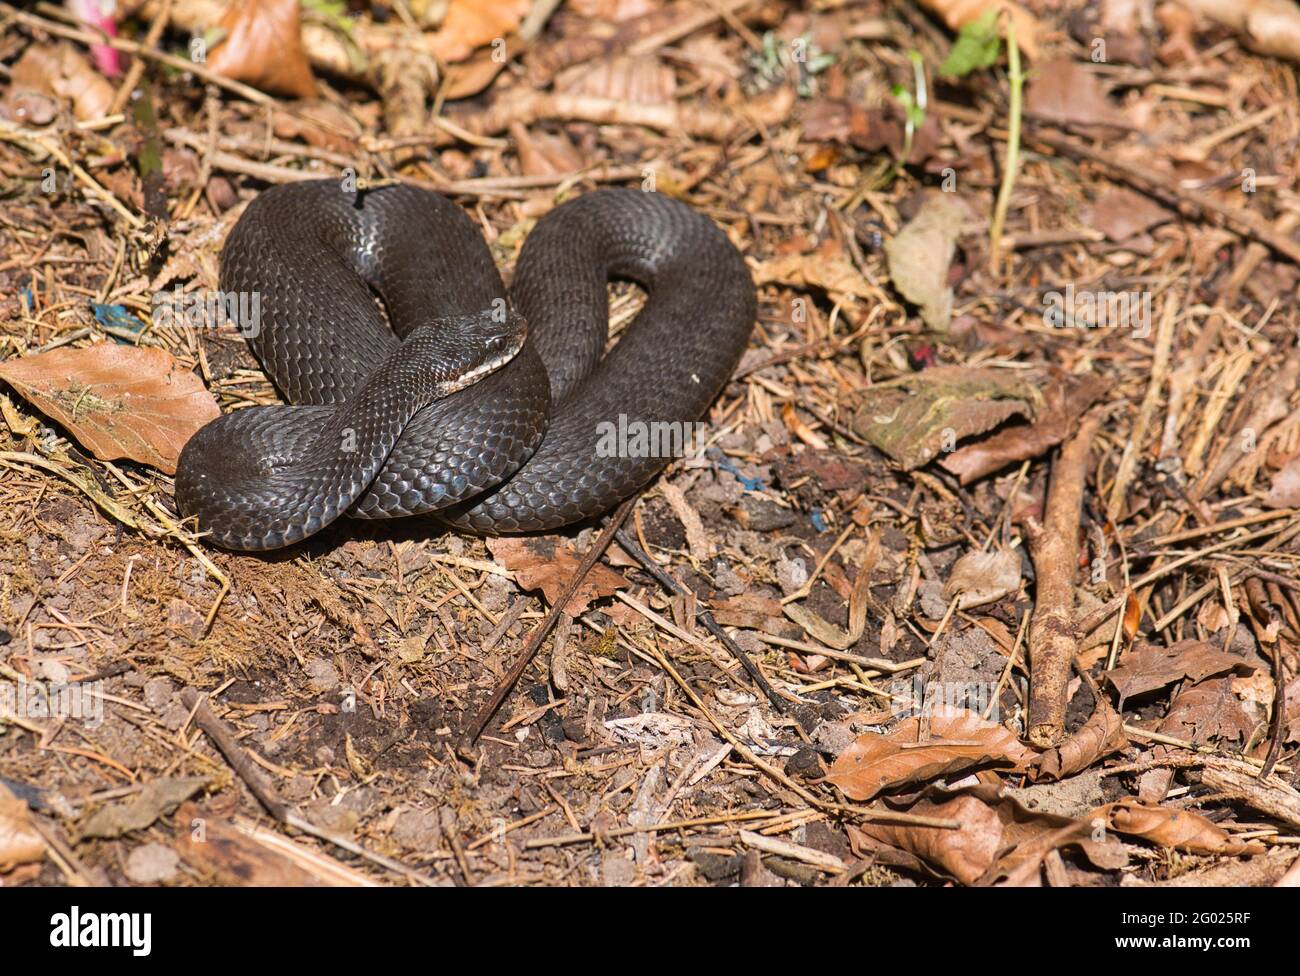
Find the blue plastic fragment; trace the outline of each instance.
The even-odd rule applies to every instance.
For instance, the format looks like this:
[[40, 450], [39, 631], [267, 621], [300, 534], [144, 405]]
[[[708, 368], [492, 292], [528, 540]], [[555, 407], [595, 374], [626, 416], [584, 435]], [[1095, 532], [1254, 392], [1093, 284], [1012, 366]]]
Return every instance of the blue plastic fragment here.
[[[116, 304], [106, 304], [90, 303], [91, 308], [99, 324], [106, 329], [114, 329], [135, 334], [141, 333], [146, 327], [144, 322], [129, 312], [124, 305]], [[114, 336], [119, 341], [126, 341]]]

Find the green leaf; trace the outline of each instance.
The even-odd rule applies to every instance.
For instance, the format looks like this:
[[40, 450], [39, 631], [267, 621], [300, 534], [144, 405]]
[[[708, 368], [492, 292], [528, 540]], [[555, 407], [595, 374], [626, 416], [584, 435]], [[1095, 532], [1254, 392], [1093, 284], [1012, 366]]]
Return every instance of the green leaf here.
[[994, 7], [962, 28], [947, 58], [940, 68], [940, 73], [947, 77], [962, 77], [977, 69], [990, 66], [996, 61], [1000, 49], [1001, 41], [997, 28], [999, 10]]

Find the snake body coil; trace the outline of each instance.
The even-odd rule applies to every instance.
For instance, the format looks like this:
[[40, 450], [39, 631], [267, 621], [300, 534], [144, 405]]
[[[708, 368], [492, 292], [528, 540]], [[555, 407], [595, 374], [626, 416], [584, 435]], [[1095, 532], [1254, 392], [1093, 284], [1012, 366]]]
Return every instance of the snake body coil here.
[[[744, 260], [717, 226], [686, 205], [658, 194], [602, 189], [565, 203], [540, 220], [523, 245], [508, 295], [480, 231], [456, 205], [429, 191], [398, 184], [347, 197], [334, 180], [276, 186], [253, 200], [230, 234], [220, 257], [223, 295], [243, 295], [257, 317], [239, 324], [263, 367], [291, 406], [255, 407], [224, 415], [203, 428], [184, 446], [175, 489], [180, 509], [226, 548], [256, 550], [289, 546], [340, 517], [385, 518], [431, 513], [452, 526], [489, 534], [551, 529], [601, 513], [648, 482], [669, 459], [600, 450], [600, 437], [613, 424], [687, 424], [700, 418], [730, 376], [748, 341], [755, 316], [755, 290]], [[646, 289], [647, 303], [608, 354], [608, 278], [629, 277]]]

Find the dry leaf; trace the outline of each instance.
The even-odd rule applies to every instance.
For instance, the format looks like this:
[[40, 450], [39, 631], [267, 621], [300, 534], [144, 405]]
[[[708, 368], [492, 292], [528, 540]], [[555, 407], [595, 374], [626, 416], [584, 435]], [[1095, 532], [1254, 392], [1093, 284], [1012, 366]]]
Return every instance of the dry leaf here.
[[81, 825], [78, 833], [80, 838], [115, 838], [132, 831], [144, 829], [160, 817], [169, 813], [200, 790], [208, 781], [202, 777], [156, 779], [143, 787], [139, 794], [125, 800], [102, 807], [89, 816]]
[[963, 223], [972, 217], [969, 209], [956, 195], [941, 192], [929, 195], [915, 216], [885, 246], [891, 280], [901, 295], [919, 308], [922, 319], [932, 331], [947, 332], [952, 312], [953, 292], [948, 282], [949, 270]]
[[14, 795], [5, 785], [0, 784], [0, 873], [8, 872], [18, 865], [38, 861], [43, 858], [45, 851], [45, 841], [33, 824], [27, 804]]
[[[1158, 727], [1160, 733], [1199, 744], [1217, 740], [1244, 743], [1258, 722], [1248, 714], [1241, 700], [1234, 692], [1235, 678], [1214, 678], [1182, 689], [1174, 699], [1167, 714]], [[1270, 695], [1272, 682], [1264, 675], [1260, 675], [1269, 687]]]
[[299, 0], [233, 0], [218, 25], [226, 33], [208, 56], [208, 67], [223, 76], [250, 84], [265, 91], [296, 97], [313, 97], [316, 93], [316, 83], [301, 40]]
[[1255, 670], [1253, 665], [1206, 642], [1189, 639], [1168, 647], [1162, 647], [1142, 642], [1122, 657], [1118, 666], [1104, 675], [1120, 695], [1121, 703], [1134, 695], [1161, 688], [1186, 678], [1194, 683], [1211, 676], [1229, 671], [1249, 672]]
[[943, 873], [965, 884], [971, 884], [980, 878], [992, 865], [1002, 845], [1003, 827], [997, 812], [974, 796], [964, 795], [944, 803], [919, 802], [908, 812], [929, 817], [952, 819], [962, 823], [959, 830], [918, 826], [893, 825], [867, 822], [860, 827], [848, 826], [850, 839], [860, 841], [864, 837], [912, 853]]
[[1106, 390], [1106, 381], [1095, 375], [1077, 376], [1053, 370], [1042, 388], [1043, 408], [1035, 413], [1033, 423], [1010, 425], [988, 437], [964, 446], [942, 457], [939, 463], [947, 470], [959, 476], [963, 485], [969, 484], [1008, 465], [1040, 456], [1074, 433], [1080, 417]]
[[1127, 746], [1128, 741], [1123, 729], [1123, 720], [1104, 697], [1095, 698], [1095, 710], [1086, 723], [1059, 745], [1044, 752], [1034, 763], [1032, 775], [1036, 781], [1049, 781], [1063, 779], [1087, 768], [1098, 760]]
[[943, 590], [944, 600], [949, 601], [958, 596], [958, 609], [969, 609], [987, 604], [1018, 591], [1021, 577], [1021, 558], [1016, 550], [1000, 548], [991, 552], [976, 550], [966, 553], [955, 562]]
[[897, 383], [872, 387], [863, 392], [862, 403], [851, 421], [852, 429], [908, 471], [927, 463], [945, 450], [952, 450], [961, 439], [984, 433], [1014, 416], [1031, 416], [1040, 408], [1042, 397], [1032, 385], [1006, 371], [943, 366], [901, 377]]
[[887, 735], [868, 733], [861, 736], [838, 756], [826, 778], [853, 800], [868, 800], [885, 790], [930, 780], [978, 765], [1007, 765], [1020, 770], [1036, 755], [1002, 726], [988, 722], [964, 709], [942, 709], [929, 715], [931, 739], [918, 744], [919, 717], [907, 719]]
[[324, 853], [261, 826], [238, 819], [233, 822], [210, 814], [193, 803], [186, 803], [177, 813], [175, 819], [176, 848], [179, 855], [202, 875], [211, 877], [217, 884], [245, 887], [371, 887], [376, 883]]
[[489, 4], [477, 0], [450, 0], [446, 14], [438, 31], [430, 37], [428, 46], [444, 63], [455, 63], [465, 60], [478, 47], [498, 40], [504, 42], [507, 35], [514, 33], [530, 7], [530, 0], [495, 0]]
[[0, 362], [0, 376], [27, 400], [63, 425], [88, 451], [101, 460], [128, 458], [174, 475], [180, 450], [193, 433], [220, 414], [218, 406], [197, 376], [185, 369], [165, 350], [120, 345], [109, 342], [82, 348], [62, 348], [28, 357]]
[[1123, 188], [1106, 190], [1082, 217], [1084, 224], [1102, 232], [1113, 242], [1122, 242], [1170, 220], [1175, 215], [1148, 197]]
[[822, 290], [833, 296], [847, 295], [865, 299], [871, 298], [872, 292], [862, 275], [832, 242], [833, 251], [823, 248], [808, 254], [788, 254], [759, 263], [754, 269], [755, 284], [779, 283], [803, 290]]
[[1300, 507], [1300, 456], [1291, 460], [1273, 476], [1269, 491], [1262, 502], [1269, 508], [1283, 508]]
[[1103, 125], [1124, 128], [1132, 128], [1128, 115], [1108, 99], [1106, 88], [1089, 66], [1070, 60], [1057, 60], [1040, 65], [1031, 75], [1025, 97], [1025, 109], [1027, 113], [1054, 123], [1082, 125]]
[[1096, 808], [1089, 816], [1089, 820], [1100, 820], [1113, 831], [1141, 838], [1153, 844], [1193, 853], [1238, 855], [1263, 853], [1266, 849], [1262, 845], [1252, 842], [1245, 843], [1233, 840], [1228, 833], [1204, 817], [1191, 812], [1145, 804], [1132, 797]]
[[99, 119], [106, 115], [115, 94], [115, 87], [72, 45], [30, 45], [13, 67], [11, 79], [4, 100], [4, 114], [23, 124], [38, 126], [50, 123], [57, 113], [60, 99], [72, 103], [74, 116], [79, 120]]
[[621, 55], [575, 66], [560, 73], [555, 80], [555, 91], [611, 99], [637, 105], [664, 105], [672, 102], [676, 92], [675, 74], [672, 68], [657, 57]]
[[[487, 540], [487, 544], [495, 559], [515, 574], [520, 587], [527, 590], [540, 589], [551, 604], [557, 600], [577, 569], [582, 557], [566, 542], [556, 536], [504, 537]], [[588, 573], [567, 605], [565, 612], [575, 617], [581, 614], [593, 600], [609, 596], [627, 584], [623, 576], [597, 562]]]

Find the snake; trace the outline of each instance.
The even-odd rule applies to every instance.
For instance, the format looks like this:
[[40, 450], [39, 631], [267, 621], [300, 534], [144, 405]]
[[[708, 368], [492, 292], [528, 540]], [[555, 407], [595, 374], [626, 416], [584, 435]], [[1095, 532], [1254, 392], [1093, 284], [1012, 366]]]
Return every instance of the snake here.
[[[488, 535], [551, 531], [602, 514], [647, 485], [672, 460], [629, 439], [611, 451], [610, 432], [695, 424], [721, 393], [747, 347], [756, 317], [756, 290], [746, 261], [721, 227], [699, 210], [665, 193], [633, 188], [601, 188], [567, 199], [538, 219], [524, 239], [507, 289], [481, 228], [460, 206], [433, 190], [398, 182], [356, 190], [335, 179], [274, 185], [255, 196], [233, 226], [220, 252], [218, 307], [235, 324], [285, 403], [232, 409], [203, 426], [185, 443], [177, 463], [175, 495], [178, 508], [213, 544], [250, 552], [292, 546], [340, 519], [390, 519], [425, 515], [443, 528]], [[609, 282], [627, 279], [641, 287], [645, 304], [611, 341]]]

